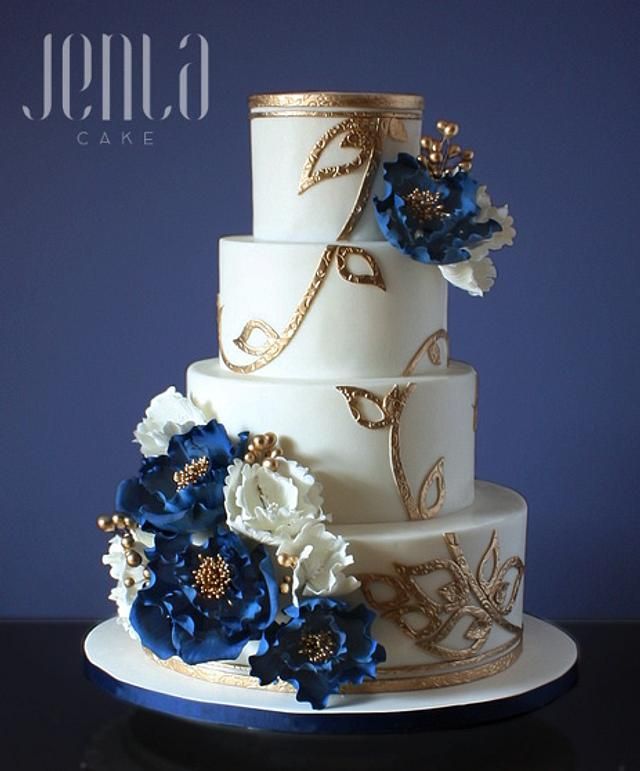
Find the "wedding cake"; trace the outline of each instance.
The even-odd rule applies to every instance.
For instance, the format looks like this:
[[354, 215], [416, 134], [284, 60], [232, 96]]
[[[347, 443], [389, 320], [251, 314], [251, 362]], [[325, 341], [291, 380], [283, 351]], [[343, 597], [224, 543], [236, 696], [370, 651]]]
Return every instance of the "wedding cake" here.
[[490, 290], [497, 274], [489, 253], [511, 243], [515, 233], [507, 208], [494, 206], [485, 187], [470, 176], [474, 152], [457, 145], [458, 125], [438, 120], [434, 136], [422, 136], [422, 97], [402, 94], [309, 93], [260, 95], [250, 98], [254, 235], [222, 238], [219, 245], [218, 358], [194, 362], [187, 370], [185, 396], [172, 387], [154, 398], [134, 433], [144, 457], [138, 473], [118, 486], [115, 514], [100, 517], [97, 524], [112, 536], [104, 559], [117, 583], [111, 592], [124, 631], [137, 639], [156, 664], [211, 683], [285, 691], [317, 708], [334, 705], [351, 694], [424, 689], [467, 683], [505, 671], [521, 654], [526, 503], [515, 491], [474, 479], [474, 445], [478, 419], [478, 376], [470, 365], [450, 360], [446, 313], [449, 283], [478, 297]]

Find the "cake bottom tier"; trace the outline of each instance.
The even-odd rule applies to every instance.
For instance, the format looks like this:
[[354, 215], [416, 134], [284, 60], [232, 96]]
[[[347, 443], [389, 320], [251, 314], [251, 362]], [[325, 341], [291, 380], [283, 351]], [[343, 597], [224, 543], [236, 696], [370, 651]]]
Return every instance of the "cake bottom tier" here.
[[[350, 692], [398, 691], [441, 687], [475, 681], [499, 673], [514, 663], [522, 649], [523, 583], [527, 509], [525, 500], [514, 491], [486, 482], [476, 482], [475, 504], [447, 518], [405, 523], [334, 526], [332, 530], [348, 539], [354, 559], [353, 571], [362, 583], [360, 590], [348, 596], [350, 602], [363, 601], [378, 614], [373, 626], [373, 636], [385, 647], [387, 659], [378, 669], [378, 679], [343, 689]], [[256, 648], [252, 643], [235, 662], [214, 662], [191, 666], [174, 657], [158, 664], [215, 683], [245, 687], [261, 687], [249, 674], [248, 658]], [[268, 689], [292, 690], [287, 683], [277, 683]]]

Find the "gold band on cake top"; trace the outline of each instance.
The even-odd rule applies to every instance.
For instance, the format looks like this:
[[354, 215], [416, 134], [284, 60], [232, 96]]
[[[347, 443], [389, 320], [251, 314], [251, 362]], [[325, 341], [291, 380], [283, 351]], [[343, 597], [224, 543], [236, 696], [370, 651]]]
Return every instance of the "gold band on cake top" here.
[[403, 110], [422, 111], [424, 107], [424, 100], [422, 96], [415, 94], [338, 92], [302, 92], [294, 93], [258, 94], [249, 97], [249, 110], [274, 109], [302, 109], [333, 108], [379, 110]]

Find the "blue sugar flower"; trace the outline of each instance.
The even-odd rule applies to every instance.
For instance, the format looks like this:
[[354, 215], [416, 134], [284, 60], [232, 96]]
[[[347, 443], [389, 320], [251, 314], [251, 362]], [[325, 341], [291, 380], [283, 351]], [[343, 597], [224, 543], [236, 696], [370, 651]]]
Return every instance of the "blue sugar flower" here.
[[273, 623], [278, 607], [278, 587], [271, 559], [260, 544], [251, 551], [238, 536], [230, 531], [222, 529], [202, 545], [195, 546], [188, 534], [156, 535], [154, 548], [148, 551], [150, 579], [147, 587], [138, 592], [130, 613], [130, 622], [145, 646], [163, 660], [176, 655], [189, 664], [236, 658], [250, 639], [259, 639], [267, 627]]
[[477, 201], [478, 183], [464, 171], [437, 179], [433, 178], [417, 159], [408, 154], [400, 153], [396, 161], [384, 164], [385, 191], [383, 199], [374, 198], [375, 211], [379, 226], [386, 239], [399, 250], [421, 263], [443, 265], [464, 261], [471, 257], [466, 247], [491, 237], [493, 233], [502, 230], [501, 225], [493, 219], [480, 223], [473, 220], [480, 210]]
[[145, 530], [167, 533], [186, 533], [210, 530], [225, 521], [223, 488], [228, 466], [246, 451], [247, 433], [241, 434], [238, 445], [234, 446], [222, 425], [213, 420], [204, 426], [196, 426], [186, 433], [171, 438], [166, 455], [145, 458], [137, 476], [120, 483], [116, 495], [116, 510], [130, 516]]
[[366, 678], [376, 678], [376, 665], [386, 659], [385, 649], [371, 637], [371, 625], [376, 615], [363, 604], [351, 608], [346, 602], [326, 597], [303, 600], [298, 606], [290, 606], [283, 611], [291, 618], [286, 624], [274, 624], [266, 630], [257, 654], [249, 658], [252, 673], [264, 686], [279, 678], [292, 684], [297, 690], [296, 700], [309, 702], [315, 710], [325, 708], [330, 694], [337, 693], [343, 683], [361, 683]]

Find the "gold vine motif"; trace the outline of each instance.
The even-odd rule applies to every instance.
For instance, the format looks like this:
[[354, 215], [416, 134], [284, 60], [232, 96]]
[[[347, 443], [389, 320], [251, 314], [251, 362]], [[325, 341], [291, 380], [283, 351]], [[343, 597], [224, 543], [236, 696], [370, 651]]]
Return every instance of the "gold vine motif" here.
[[[444, 473], [444, 458], [439, 458], [427, 474], [421, 486], [417, 500], [413, 496], [402, 462], [400, 447], [400, 427], [402, 415], [408, 399], [415, 387], [412, 382], [403, 387], [396, 385], [382, 398], [371, 392], [361, 388], [349, 386], [337, 386], [337, 390], [344, 396], [352, 416], [358, 425], [368, 429], [375, 429], [389, 428], [389, 444], [391, 469], [397, 489], [409, 520], [429, 519], [436, 516], [443, 506], [446, 493]], [[374, 420], [365, 416], [364, 406], [367, 402], [379, 411], [380, 417]], [[436, 489], [436, 497], [432, 504], [428, 504], [428, 498], [434, 485]]]
[[[348, 238], [358, 221], [369, 198], [382, 153], [384, 140], [387, 135], [402, 142], [406, 140], [407, 135], [404, 123], [401, 118], [390, 118], [378, 115], [365, 113], [353, 113], [337, 124], [330, 127], [314, 144], [304, 164], [298, 190], [300, 196], [314, 185], [326, 179], [335, 179], [349, 174], [364, 166], [364, 171], [353, 207], [336, 239], [341, 240]], [[324, 152], [338, 137], [342, 137], [339, 148], [358, 151], [356, 157], [343, 163], [318, 168], [319, 162]]]
[[[498, 625], [513, 635], [514, 643], [521, 640], [522, 629], [506, 619], [515, 604], [524, 573], [524, 565], [519, 556], [510, 557], [500, 565], [498, 532], [494, 530], [489, 544], [473, 574], [455, 533], [444, 533], [444, 539], [451, 559], [435, 559], [416, 565], [394, 563], [395, 575], [373, 573], [358, 575], [366, 602], [384, 618], [393, 622], [422, 649], [447, 661], [476, 660], [494, 625]], [[450, 581], [437, 589], [438, 597], [433, 597], [418, 583], [417, 578], [430, 575], [439, 571], [449, 573]], [[470, 643], [464, 647], [451, 648], [443, 643], [454, 628], [466, 617], [471, 621], [463, 636]], [[379, 598], [373, 588], [376, 584], [392, 590], [393, 596], [385, 599]], [[420, 624], [411, 623], [416, 616], [420, 618]], [[516, 573], [509, 581], [510, 572]]]
[[409, 376], [413, 374], [419, 362], [426, 353], [430, 362], [435, 366], [440, 366], [442, 363], [442, 355], [438, 341], [443, 341], [445, 346], [446, 356], [446, 366], [449, 366], [449, 340], [447, 331], [443, 329], [439, 329], [424, 341], [412, 357], [403, 372], [403, 376]]
[[[222, 342], [221, 325], [223, 307], [218, 297], [218, 327], [220, 356], [228, 369], [234, 372], [245, 374], [257, 371], [267, 365], [281, 354], [289, 344], [298, 331], [328, 274], [331, 264], [335, 260], [337, 270], [342, 279], [350, 283], [370, 285], [386, 291], [385, 283], [379, 267], [374, 257], [362, 248], [351, 245], [332, 244], [326, 247], [320, 259], [312, 280], [282, 333], [278, 333], [273, 326], [263, 320], [251, 320], [246, 323], [238, 337], [233, 340], [235, 346], [248, 355], [255, 357], [254, 361], [244, 364], [236, 364], [228, 358]], [[349, 267], [350, 257], [360, 257], [371, 273], [355, 273]], [[261, 333], [265, 340], [259, 344], [252, 343], [251, 339], [255, 332]]]

